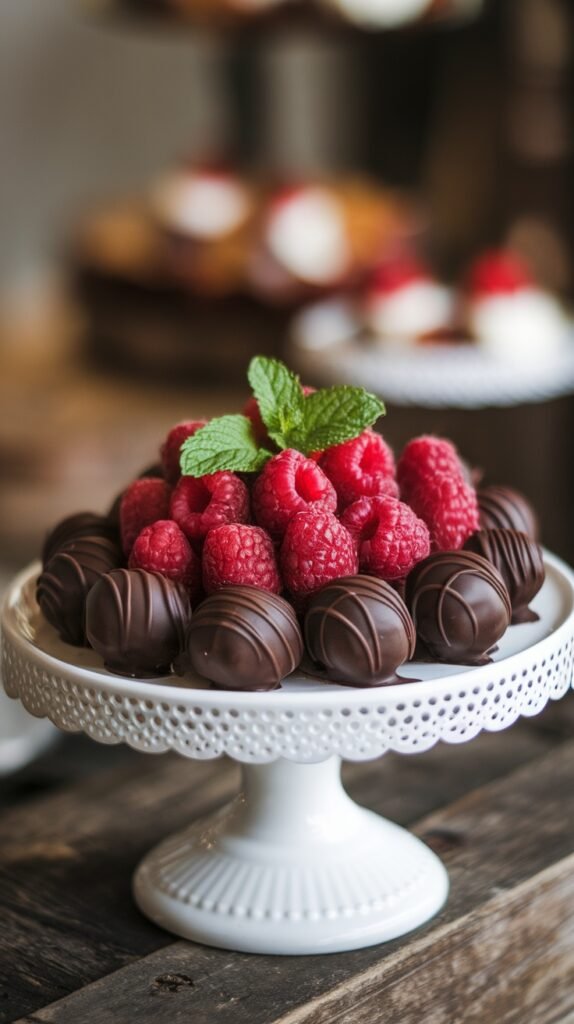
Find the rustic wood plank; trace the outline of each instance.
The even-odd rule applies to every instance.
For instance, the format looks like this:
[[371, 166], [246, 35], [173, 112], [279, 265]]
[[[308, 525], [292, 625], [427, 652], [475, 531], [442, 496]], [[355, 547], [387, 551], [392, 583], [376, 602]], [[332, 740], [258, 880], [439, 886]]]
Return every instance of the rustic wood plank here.
[[574, 742], [570, 742], [422, 820], [416, 830], [424, 836], [453, 836], [446, 856], [453, 892], [443, 913], [409, 939], [346, 954], [300, 958], [256, 957], [216, 950], [179, 941], [23, 1019], [30, 1024], [131, 1023], [135, 1020], [157, 1024], [214, 1024], [376, 1024], [384, 1018], [385, 1024], [480, 1024], [488, 1020], [501, 1024], [549, 1024], [572, 1014], [574, 1007], [574, 803]]
[[[0, 820], [0, 905], [3, 910], [3, 927], [0, 932], [1, 1021], [7, 1021], [54, 1000], [171, 942], [171, 937], [142, 918], [131, 901], [130, 880], [135, 863], [148, 848], [170, 831], [227, 800], [238, 784], [238, 768], [227, 762], [190, 764], [178, 758], [147, 758], [122, 773], [94, 777], [65, 792], [35, 801], [4, 814]], [[353, 796], [405, 825], [475, 787], [539, 756], [555, 743], [554, 737], [523, 722], [508, 733], [485, 735], [463, 747], [439, 747], [415, 758], [391, 756], [364, 765], [345, 765], [345, 780]], [[230, 955], [207, 951], [210, 972], [215, 958], [228, 972]], [[432, 840], [448, 847], [454, 837], [438, 830]], [[17, 978], [12, 968], [15, 961], [19, 964]]]

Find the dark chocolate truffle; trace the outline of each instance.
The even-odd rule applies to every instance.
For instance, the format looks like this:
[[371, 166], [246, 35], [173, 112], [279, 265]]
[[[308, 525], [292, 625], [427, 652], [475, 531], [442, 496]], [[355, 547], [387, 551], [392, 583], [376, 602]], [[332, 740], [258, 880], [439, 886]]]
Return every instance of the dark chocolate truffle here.
[[512, 529], [525, 533], [533, 540], [537, 540], [539, 534], [537, 517], [532, 506], [525, 496], [510, 487], [502, 486], [489, 486], [478, 490], [477, 494], [479, 510], [479, 521], [481, 529]]
[[310, 602], [305, 619], [305, 642], [308, 653], [320, 672], [324, 671], [329, 679], [356, 687], [379, 686], [390, 680], [395, 682], [394, 673], [399, 666], [413, 656], [416, 636], [412, 621], [404, 601], [389, 584], [373, 576], [357, 575], [338, 579], [328, 584], [315, 594]]
[[479, 531], [470, 536], [464, 546], [465, 550], [473, 551], [485, 558], [495, 566], [504, 580], [512, 605], [512, 624], [538, 620], [537, 614], [529, 609], [528, 605], [543, 585], [545, 573], [541, 547], [524, 533], [508, 529], [489, 529]]
[[58, 523], [47, 535], [44, 542], [42, 553], [42, 559], [44, 567], [56, 552], [73, 540], [83, 537], [105, 537], [110, 541], [118, 543], [119, 539], [117, 527], [108, 517], [90, 512], [79, 512], [65, 518]]
[[38, 603], [45, 617], [56, 629], [64, 641], [77, 646], [85, 645], [85, 603], [89, 592], [101, 576], [121, 564], [122, 557], [118, 546], [110, 540], [101, 536], [80, 536], [64, 545], [52, 555], [38, 579], [36, 595]]
[[302, 636], [293, 607], [281, 597], [253, 586], [238, 585], [225, 587], [208, 597], [196, 610], [190, 625], [188, 640], [188, 654], [193, 669], [223, 689], [264, 691], [276, 688], [282, 679], [299, 665], [303, 652]]
[[510, 599], [504, 582], [496, 568], [482, 556], [469, 551], [437, 552], [416, 565], [407, 579], [407, 601], [418, 636], [431, 655], [438, 661], [462, 664], [482, 664], [488, 661], [486, 654], [498, 641], [510, 623], [511, 615]]
[[86, 605], [86, 631], [89, 643], [102, 656], [106, 669], [117, 674], [141, 678], [165, 675], [171, 671], [172, 664], [182, 651], [191, 614], [189, 598], [183, 586], [158, 574], [139, 569], [118, 569], [102, 577], [90, 592]]

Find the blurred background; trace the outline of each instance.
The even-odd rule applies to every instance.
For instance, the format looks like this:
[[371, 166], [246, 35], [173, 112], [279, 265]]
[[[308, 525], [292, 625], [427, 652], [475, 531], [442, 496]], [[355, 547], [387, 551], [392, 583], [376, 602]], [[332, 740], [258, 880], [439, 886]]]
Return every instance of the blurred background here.
[[[568, 321], [574, 237], [573, 170], [573, 9], [568, 0], [327, 0], [137, 0], [91, 4], [70, 0], [6, 0], [0, 9], [0, 579], [38, 554], [44, 531], [62, 515], [81, 509], [106, 510], [119, 489], [155, 458], [163, 434], [177, 420], [241, 409], [246, 397], [245, 368], [251, 354], [260, 350], [285, 356], [312, 383], [320, 383], [340, 367], [359, 364], [366, 350], [356, 312], [380, 268], [417, 263], [425, 281], [457, 290], [455, 326], [468, 345], [464, 274], [485, 249], [508, 247], [529, 266], [535, 286]], [[570, 521], [573, 490], [573, 400], [566, 377], [543, 394], [525, 389], [474, 405], [443, 397], [436, 402], [385, 393], [385, 363], [371, 385], [389, 400], [384, 435], [398, 446], [415, 433], [434, 432], [450, 435], [489, 482], [513, 484], [526, 492], [541, 513], [544, 542], [567, 558], [574, 558]], [[302, 345], [320, 352], [305, 364], [293, 340], [294, 316], [324, 300], [332, 302]], [[453, 322], [418, 327], [417, 341], [436, 342], [443, 356], [454, 350]], [[337, 306], [341, 295], [353, 308], [352, 345], [342, 326], [349, 308]], [[396, 348], [375, 344], [375, 350], [392, 363]], [[364, 329], [371, 342], [379, 329], [370, 319]], [[521, 336], [511, 339], [520, 366]]]

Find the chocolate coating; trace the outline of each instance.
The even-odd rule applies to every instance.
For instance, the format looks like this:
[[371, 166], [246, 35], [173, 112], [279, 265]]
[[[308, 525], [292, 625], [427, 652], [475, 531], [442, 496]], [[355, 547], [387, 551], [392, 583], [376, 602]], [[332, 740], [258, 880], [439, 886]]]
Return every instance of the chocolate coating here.
[[79, 512], [65, 518], [58, 523], [46, 536], [42, 551], [42, 560], [44, 567], [56, 552], [73, 540], [83, 537], [104, 537], [113, 542], [118, 542], [118, 531], [116, 526], [108, 517], [89, 512]]
[[525, 533], [534, 541], [538, 540], [539, 531], [537, 517], [532, 506], [525, 496], [510, 487], [502, 486], [489, 486], [478, 490], [477, 494], [479, 510], [479, 521], [481, 529], [512, 529]]
[[465, 550], [435, 553], [416, 565], [407, 579], [407, 602], [419, 638], [433, 657], [438, 661], [462, 664], [480, 664], [488, 661], [486, 654], [497, 642], [504, 633], [511, 620], [511, 606], [507, 589], [497, 569], [479, 554]]
[[329, 679], [358, 687], [379, 686], [392, 679], [397, 668], [413, 656], [416, 636], [414, 626], [404, 601], [389, 584], [373, 576], [357, 575], [341, 578], [328, 584], [315, 594], [309, 603], [304, 628], [307, 651], [320, 672], [324, 671]]
[[38, 579], [36, 594], [38, 603], [45, 617], [56, 629], [65, 642], [78, 646], [85, 645], [85, 605], [88, 594], [101, 576], [120, 565], [122, 557], [118, 546], [106, 537], [98, 536], [79, 536], [60, 548], [52, 555]]
[[303, 654], [303, 644], [301, 632], [293, 607], [281, 597], [253, 586], [238, 585], [225, 587], [209, 596], [196, 610], [190, 625], [188, 637], [188, 655], [193, 669], [219, 687], [226, 689], [264, 691], [276, 688], [282, 679], [298, 666]]
[[504, 581], [510, 597], [512, 608], [512, 624], [537, 620], [538, 616], [527, 607], [529, 603], [542, 587], [545, 576], [541, 547], [524, 533], [508, 529], [489, 529], [476, 532], [465, 542], [464, 549], [480, 554], [496, 567]]
[[184, 648], [186, 630], [191, 616], [191, 608], [187, 593], [181, 585], [158, 574], [139, 569], [117, 569], [100, 579], [90, 592], [86, 604], [86, 631], [89, 643], [101, 655], [108, 670], [117, 674], [141, 678], [165, 675], [171, 671], [172, 664]]

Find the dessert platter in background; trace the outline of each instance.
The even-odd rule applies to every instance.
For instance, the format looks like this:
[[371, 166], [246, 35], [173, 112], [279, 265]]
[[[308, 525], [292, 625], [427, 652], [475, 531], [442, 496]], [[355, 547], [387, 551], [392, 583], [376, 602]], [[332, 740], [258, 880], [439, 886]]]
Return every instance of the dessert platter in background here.
[[290, 315], [303, 304], [357, 284], [394, 248], [413, 242], [423, 230], [421, 213], [407, 197], [360, 177], [275, 182], [243, 173], [229, 166], [185, 162], [164, 172], [141, 198], [111, 206], [84, 219], [75, 232], [70, 248], [72, 289], [85, 319], [87, 344], [93, 360], [137, 374], [210, 381], [214, 385], [236, 380], [246, 363], [256, 352], [281, 353]]
[[564, 694], [571, 687], [574, 656], [574, 577], [567, 565], [538, 546], [536, 514], [525, 497], [504, 486], [475, 489], [472, 472], [449, 440], [427, 435], [411, 439], [397, 460], [382, 436], [371, 428], [385, 410], [377, 396], [347, 385], [318, 391], [305, 386], [279, 361], [259, 356], [248, 367], [253, 395], [242, 413], [176, 424], [161, 444], [159, 460], [123, 490], [105, 515], [75, 512], [47, 534], [41, 560], [14, 579], [2, 608], [4, 686], [32, 714], [107, 744], [123, 742], [150, 754], [172, 750], [196, 760], [229, 755], [244, 765], [242, 793], [223, 810], [159, 845], [138, 867], [134, 883], [136, 902], [150, 918], [176, 934], [232, 949], [281, 954], [328, 952], [357, 948], [399, 936], [428, 920], [445, 902], [449, 882], [440, 860], [419, 839], [352, 802], [340, 787], [340, 759], [366, 760], [391, 750], [413, 754], [442, 742], [464, 743], [483, 729], [500, 730]]
[[570, 317], [558, 299], [539, 285], [519, 256], [507, 250], [487, 252], [477, 259], [460, 288], [450, 287], [436, 279], [425, 263], [409, 256], [380, 265], [361, 288], [310, 305], [295, 316], [291, 330], [290, 357], [296, 368], [312, 379], [328, 384], [341, 380], [381, 392], [390, 403], [427, 407], [476, 408], [538, 402], [572, 392], [574, 388], [574, 331]]
[[269, 26], [273, 28], [296, 25], [338, 29], [349, 27], [371, 31], [395, 29], [413, 24], [425, 27], [435, 24], [465, 22], [475, 17], [482, 10], [483, 0], [84, 0], [84, 5], [90, 12], [103, 15], [117, 15], [155, 24], [159, 21], [165, 25], [209, 27], [219, 29], [237, 29]]

